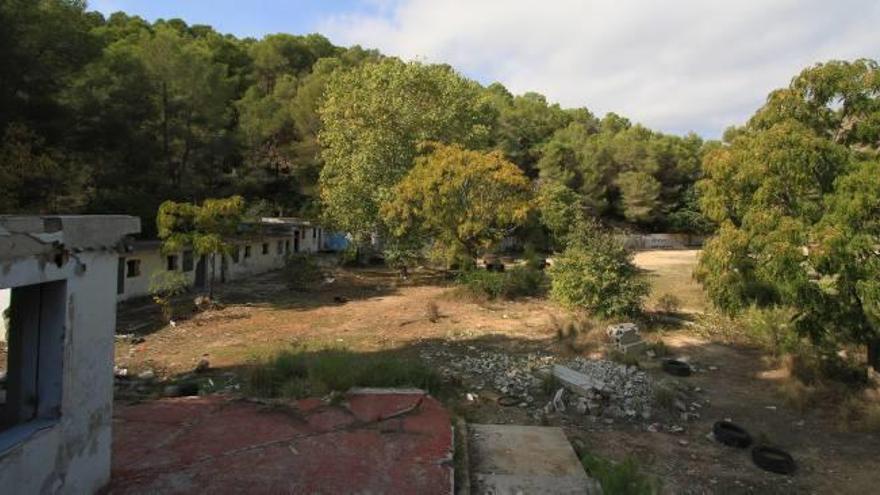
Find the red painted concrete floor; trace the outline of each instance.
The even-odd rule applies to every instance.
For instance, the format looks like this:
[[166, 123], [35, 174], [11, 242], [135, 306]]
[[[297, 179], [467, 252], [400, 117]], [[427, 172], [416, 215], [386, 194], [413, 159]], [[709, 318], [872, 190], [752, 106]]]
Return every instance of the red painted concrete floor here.
[[422, 393], [391, 393], [387, 391], [363, 391], [350, 394], [340, 405], [329, 405], [317, 399], [307, 399], [295, 402], [292, 407], [276, 407], [219, 396], [166, 399], [130, 406], [117, 407], [114, 418], [112, 477], [109, 493], [324, 493], [450, 494], [453, 490], [452, 435], [449, 413], [434, 399]]

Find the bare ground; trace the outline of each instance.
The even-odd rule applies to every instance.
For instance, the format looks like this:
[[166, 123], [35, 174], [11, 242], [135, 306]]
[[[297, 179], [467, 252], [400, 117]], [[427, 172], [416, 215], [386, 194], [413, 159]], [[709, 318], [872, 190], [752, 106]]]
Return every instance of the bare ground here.
[[[204, 356], [219, 373], [237, 373], [255, 357], [300, 344], [340, 346], [359, 352], [391, 352], [413, 355], [428, 347], [439, 346], [465, 353], [488, 347], [509, 352], [596, 353], [600, 329], [580, 338], [576, 346], [564, 345], [556, 337], [553, 319], [566, 319], [567, 313], [543, 299], [479, 303], [459, 298], [439, 273], [420, 272], [404, 282], [386, 269], [335, 270], [333, 282], [309, 292], [290, 291], [278, 273], [220, 287], [219, 296], [225, 307], [192, 316], [171, 326], [160, 325], [156, 308], [147, 301], [125, 305], [119, 314], [119, 333], [128, 333], [133, 328], [139, 344], [123, 338], [116, 345], [117, 365], [136, 371], [150, 368], [163, 377], [187, 373]], [[872, 493], [880, 471], [880, 459], [876, 454], [878, 435], [840, 431], [828, 405], [803, 415], [785, 406], [778, 393], [778, 383], [785, 378], [784, 371], [775, 368], [756, 350], [710, 342], [681, 329], [663, 329], [648, 336], [665, 342], [675, 353], [707, 369], [710, 365], [718, 369], [678, 379], [701, 389], [701, 401], [708, 401], [698, 420], [682, 423], [686, 430], [680, 434], [647, 432], [645, 426], [651, 422], [606, 424], [575, 415], [553, 415], [542, 422], [564, 426], [571, 440], [594, 452], [618, 460], [633, 454], [647, 470], [663, 479], [664, 493]], [[791, 478], [765, 472], [752, 465], [748, 452], [724, 447], [706, 438], [714, 421], [730, 417], [758, 437], [788, 449], [798, 461], [799, 471]], [[703, 309], [705, 302], [688, 273], [697, 253], [691, 251], [640, 253], [637, 260], [654, 279], [655, 299], [661, 291], [676, 290], [692, 311]], [[469, 384], [461, 383], [445, 401], [448, 408], [470, 420], [500, 423], [534, 424], [539, 421], [517, 407], [497, 406], [490, 391], [473, 403], [463, 399]], [[645, 358], [640, 364], [658, 379], [669, 379], [659, 369], [659, 361]], [[438, 305], [441, 317], [435, 324], [426, 317], [426, 305], [432, 300]]]

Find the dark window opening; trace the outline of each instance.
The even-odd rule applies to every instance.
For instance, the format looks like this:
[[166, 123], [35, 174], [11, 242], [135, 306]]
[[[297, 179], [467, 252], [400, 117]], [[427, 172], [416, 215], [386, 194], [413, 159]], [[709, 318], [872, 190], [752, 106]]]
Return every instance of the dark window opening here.
[[231, 258], [234, 263], [238, 263], [240, 260], [240, 249], [238, 246], [234, 246], [231, 252]]
[[279, 255], [283, 254], [284, 250], [284, 246], [282, 241], [278, 240], [276, 246], [276, 254]]
[[166, 267], [168, 271], [176, 271], [178, 268], [178, 256], [174, 255], [170, 255], [166, 257]]
[[126, 262], [126, 277], [131, 278], [139, 276], [141, 273], [141, 261], [137, 259], [133, 259]]
[[317, 229], [313, 228], [312, 231], [312, 238], [315, 239], [317, 238]]
[[269, 244], [267, 243], [262, 243], [262, 254], [265, 255], [269, 253]]
[[251, 256], [251, 247], [250, 245], [246, 245], [244, 249], [244, 258], [250, 258]]
[[6, 346], [5, 379], [0, 385], [0, 430], [5, 430], [37, 420], [51, 420], [60, 417], [63, 378], [64, 352], [63, 346], [66, 311], [66, 280], [11, 288], [9, 306], [2, 316], [7, 322], [7, 339]]
[[285, 248], [284, 246], [285, 253], [289, 253], [290, 251], [290, 242], [289, 240], [285, 240], [284, 242]]
[[183, 251], [182, 268], [184, 272], [189, 272], [193, 270], [194, 264], [194, 254], [192, 250]]

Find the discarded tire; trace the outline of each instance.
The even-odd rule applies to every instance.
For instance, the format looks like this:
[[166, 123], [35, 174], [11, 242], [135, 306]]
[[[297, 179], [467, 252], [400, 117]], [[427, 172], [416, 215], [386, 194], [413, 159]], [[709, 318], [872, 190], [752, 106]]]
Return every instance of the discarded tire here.
[[738, 448], [746, 448], [751, 445], [752, 439], [749, 433], [738, 425], [728, 421], [718, 421], [713, 426], [713, 435], [718, 441], [726, 445]]
[[752, 449], [752, 458], [755, 465], [767, 471], [780, 474], [791, 474], [795, 472], [796, 468], [796, 464], [791, 455], [784, 451], [773, 447], [765, 446], [757, 446]]
[[672, 375], [679, 376], [690, 376], [692, 372], [690, 365], [682, 361], [677, 360], [673, 359], [665, 359], [662, 364], [662, 369], [666, 372]]

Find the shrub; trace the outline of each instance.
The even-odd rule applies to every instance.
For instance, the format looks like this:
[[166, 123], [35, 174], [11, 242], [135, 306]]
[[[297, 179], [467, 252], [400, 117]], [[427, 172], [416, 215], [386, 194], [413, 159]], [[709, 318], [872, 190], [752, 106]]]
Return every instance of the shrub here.
[[622, 463], [615, 463], [587, 453], [581, 460], [585, 468], [600, 484], [604, 493], [619, 495], [650, 495], [659, 493], [659, 487], [657, 481], [641, 472], [637, 461], [632, 457], [627, 457]]
[[681, 308], [681, 302], [679, 298], [675, 295], [666, 293], [660, 296], [657, 301], [657, 308], [660, 312], [668, 314], [673, 314], [679, 312]]
[[472, 269], [463, 271], [458, 275], [457, 282], [473, 295], [493, 299], [500, 297], [502, 293], [505, 273], [501, 272], [492, 272], [484, 270]]
[[594, 229], [587, 233], [576, 236], [563, 253], [555, 258], [553, 264], [549, 269], [551, 281], [551, 297], [566, 307], [586, 310], [603, 318], [634, 315], [640, 311], [642, 302], [649, 291], [649, 285], [642, 279], [637, 268], [632, 262], [630, 254], [618, 240], [608, 233]]
[[439, 307], [435, 301], [430, 301], [426, 303], [425, 314], [427, 318], [430, 322], [434, 323], [438, 322], [441, 316], [439, 311]]
[[173, 298], [188, 291], [188, 281], [186, 277], [183, 273], [175, 271], [167, 271], [163, 270], [152, 273], [150, 281], [149, 291], [155, 303], [160, 306], [164, 320], [169, 322], [174, 316], [174, 311]]
[[780, 356], [786, 353], [797, 352], [801, 344], [801, 340], [794, 327], [792, 321], [795, 314], [794, 309], [779, 306], [764, 308], [753, 306], [745, 312], [742, 319], [747, 335], [751, 341], [759, 345], [775, 356]]
[[299, 290], [310, 289], [323, 281], [323, 272], [315, 261], [314, 257], [308, 254], [291, 254], [285, 263], [284, 274], [289, 286], [294, 289]]
[[468, 291], [477, 296], [493, 299], [501, 298], [512, 299], [541, 295], [546, 289], [546, 276], [539, 270], [523, 266], [518, 266], [504, 272], [493, 272], [486, 270], [467, 270], [458, 275], [458, 283], [467, 288]]
[[346, 350], [328, 349], [311, 352], [302, 351], [283, 351], [268, 359], [254, 363], [247, 376], [246, 390], [249, 394], [262, 397], [287, 397], [298, 398], [324, 395], [332, 391], [344, 391], [356, 386], [371, 387], [418, 387], [434, 393], [439, 389], [440, 376], [417, 360], [358, 354]]

